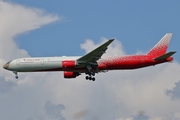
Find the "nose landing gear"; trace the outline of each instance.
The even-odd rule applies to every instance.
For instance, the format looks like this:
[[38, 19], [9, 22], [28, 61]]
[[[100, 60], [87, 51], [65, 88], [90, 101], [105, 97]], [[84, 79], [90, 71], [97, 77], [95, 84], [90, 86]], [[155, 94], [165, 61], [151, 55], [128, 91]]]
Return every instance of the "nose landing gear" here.
[[15, 78], [18, 79], [18, 75], [17, 71], [13, 71], [14, 75], [15, 73]]

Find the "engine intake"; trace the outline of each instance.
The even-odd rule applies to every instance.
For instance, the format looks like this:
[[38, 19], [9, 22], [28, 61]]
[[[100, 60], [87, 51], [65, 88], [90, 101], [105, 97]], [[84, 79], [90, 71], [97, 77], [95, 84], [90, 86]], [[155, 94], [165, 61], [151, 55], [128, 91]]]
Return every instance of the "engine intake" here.
[[64, 69], [69, 68], [75, 68], [76, 64], [77, 63], [73, 60], [64, 60], [66, 61], [62, 61], [62, 68], [66, 68]]
[[74, 72], [64, 71], [64, 78], [75, 78], [80, 75], [78, 72]]

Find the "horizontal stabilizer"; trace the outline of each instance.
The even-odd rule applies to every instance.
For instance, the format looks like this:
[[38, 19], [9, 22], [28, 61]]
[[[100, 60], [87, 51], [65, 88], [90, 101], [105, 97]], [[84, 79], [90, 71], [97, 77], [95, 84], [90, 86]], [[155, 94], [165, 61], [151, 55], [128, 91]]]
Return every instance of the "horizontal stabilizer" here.
[[157, 61], [168, 59], [166, 58], [168, 58], [174, 54], [175, 53], [177, 52], [175, 51], [171, 51], [173, 52], [169, 52], [163, 55], [153, 59]]

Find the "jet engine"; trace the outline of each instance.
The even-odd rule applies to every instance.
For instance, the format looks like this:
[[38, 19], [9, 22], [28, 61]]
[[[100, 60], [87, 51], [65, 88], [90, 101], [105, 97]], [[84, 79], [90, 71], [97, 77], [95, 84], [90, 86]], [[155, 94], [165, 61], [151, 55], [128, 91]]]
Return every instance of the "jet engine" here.
[[75, 68], [76, 64], [77, 63], [73, 60], [64, 60], [66, 61], [62, 61], [62, 68], [66, 68], [64, 69], [69, 68]]
[[64, 78], [75, 78], [81, 74], [77, 72], [74, 72], [64, 71]]

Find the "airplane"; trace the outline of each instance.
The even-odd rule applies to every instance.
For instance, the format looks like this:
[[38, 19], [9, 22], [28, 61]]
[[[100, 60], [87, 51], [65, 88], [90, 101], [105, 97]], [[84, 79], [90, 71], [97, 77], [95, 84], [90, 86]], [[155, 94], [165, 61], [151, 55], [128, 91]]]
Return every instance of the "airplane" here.
[[75, 78], [83, 73], [87, 74], [86, 75], [85, 79], [95, 81], [95, 74], [101, 72], [105, 72], [111, 70], [123, 70], [136, 69], [144, 67], [153, 66], [157, 64], [159, 64], [172, 61], [174, 57], [170, 57], [177, 51], [173, 51], [166, 53], [167, 49], [172, 36], [172, 33], [166, 33], [162, 38], [147, 54], [139, 55], [132, 55], [116, 56], [112, 56], [105, 58], [101, 58], [108, 48], [108, 46], [112, 43], [114, 39], [111, 39], [106, 42], [95, 49], [88, 53], [83, 56], [74, 56], [68, 57], [64, 56], [60, 57], [43, 57], [27, 58], [23, 58], [12, 60], [6, 63], [3, 67], [3, 68], [11, 71], [15, 74], [15, 78], [18, 79], [18, 72], [37, 72], [58, 71], [63, 71], [64, 73], [64, 78]]

